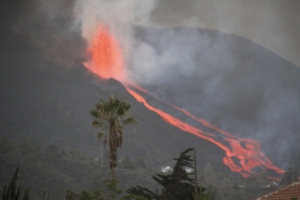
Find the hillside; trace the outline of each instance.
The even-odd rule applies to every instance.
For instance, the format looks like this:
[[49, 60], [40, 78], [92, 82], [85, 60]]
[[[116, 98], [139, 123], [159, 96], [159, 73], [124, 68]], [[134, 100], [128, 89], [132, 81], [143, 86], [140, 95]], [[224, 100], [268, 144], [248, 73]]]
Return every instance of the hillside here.
[[[237, 136], [255, 139], [262, 143], [262, 150], [274, 163], [282, 168], [286, 168], [291, 164], [298, 165], [300, 161], [293, 159], [299, 157], [299, 117], [299, 79], [300, 71], [297, 67], [258, 45], [246, 39], [216, 31], [182, 27], [168, 28], [134, 27], [135, 33], [135, 52], [127, 63], [132, 79], [149, 91], [148, 100], [153, 104], [162, 109], [169, 111], [166, 106], [152, 97], [156, 96], [163, 100], [179, 106]], [[184, 132], [166, 123], [156, 114], [148, 110], [129, 95], [120, 82], [112, 80], [102, 81], [87, 72], [81, 64], [70, 69], [63, 69], [50, 63], [41, 67], [37, 51], [27, 39], [15, 34], [8, 27], [1, 36], [1, 40], [4, 44], [1, 48], [1, 115], [0, 128], [1, 134], [14, 138], [20, 133], [33, 135], [42, 145], [47, 145], [53, 142], [62, 146], [74, 146], [94, 156], [99, 156], [100, 144], [95, 141], [95, 134], [90, 126], [92, 119], [88, 112], [100, 98], [106, 99], [112, 94], [129, 101], [133, 104], [133, 116], [137, 118], [139, 125], [132, 129], [127, 130], [123, 147], [119, 155], [130, 155], [134, 157], [144, 157], [149, 162], [160, 161], [176, 156], [183, 149], [190, 147], [197, 147], [199, 164], [203, 167], [208, 161], [217, 170], [229, 171], [221, 162], [225, 152], [207, 141]], [[156, 64], [152, 70], [138, 69], [136, 65], [143, 66], [147, 61], [139, 60], [147, 55], [143, 49], [145, 45], [153, 52], [147, 60], [156, 60]], [[190, 120], [170, 110], [171, 113], [188, 122]], [[169, 62], [164, 62], [167, 57]]]

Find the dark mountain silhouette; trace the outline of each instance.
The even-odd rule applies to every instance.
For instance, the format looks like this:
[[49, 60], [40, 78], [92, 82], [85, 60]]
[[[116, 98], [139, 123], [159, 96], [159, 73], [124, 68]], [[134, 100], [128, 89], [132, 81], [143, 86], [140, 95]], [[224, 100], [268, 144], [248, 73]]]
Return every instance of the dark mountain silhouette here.
[[[135, 27], [136, 51], [141, 52], [138, 48], [140, 44], [146, 44], [153, 48], [158, 55], [164, 55], [166, 45], [174, 43], [171, 47], [177, 48], [184, 53], [191, 53], [196, 69], [186, 69], [187, 74], [174, 70], [168, 71], [162, 80], [154, 82], [141, 82], [142, 86], [152, 93], [147, 96], [150, 102], [167, 111], [174, 112], [154, 99], [152, 95], [180, 106], [199, 116], [212, 122], [225, 130], [241, 137], [249, 137], [261, 141], [263, 145], [262, 149], [277, 164], [284, 168], [291, 163], [300, 162], [291, 158], [299, 158], [299, 119], [298, 114], [300, 110], [299, 97], [299, 68], [260, 46], [243, 38], [216, 31], [182, 27], [171, 28]], [[75, 146], [96, 156], [99, 156], [100, 144], [95, 141], [95, 135], [91, 127], [92, 119], [88, 112], [100, 98], [106, 99], [113, 94], [131, 102], [133, 106], [133, 116], [137, 118], [139, 125], [132, 129], [127, 129], [123, 147], [120, 154], [142, 157], [151, 162], [156, 162], [172, 158], [188, 147], [196, 147], [200, 167], [209, 162], [218, 170], [224, 167], [222, 160], [224, 152], [211, 143], [184, 132], [166, 123], [156, 114], [148, 110], [129, 95], [122, 84], [112, 79], [103, 82], [85, 70], [83, 66], [78, 66], [71, 69], [64, 69], [47, 64], [45, 68], [41, 68], [35, 63], [40, 63], [40, 57], [36, 56], [38, 50], [26, 38], [13, 33], [7, 26], [1, 33], [1, 82], [0, 101], [1, 113], [0, 128], [1, 134], [14, 138], [20, 133], [33, 135], [40, 142], [45, 145], [55, 143], [64, 146]], [[134, 69], [135, 54], [128, 63], [129, 69]], [[190, 120], [179, 114], [173, 113], [185, 121]], [[183, 49], [192, 42], [195, 48]], [[194, 49], [194, 53], [185, 51]]]

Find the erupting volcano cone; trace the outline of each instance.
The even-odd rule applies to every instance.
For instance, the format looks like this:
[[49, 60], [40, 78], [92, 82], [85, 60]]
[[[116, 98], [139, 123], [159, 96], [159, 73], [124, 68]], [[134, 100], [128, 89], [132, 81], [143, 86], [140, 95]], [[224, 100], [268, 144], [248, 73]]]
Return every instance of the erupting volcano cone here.
[[84, 63], [87, 69], [101, 77], [105, 79], [114, 78], [120, 81], [125, 80], [125, 69], [124, 71], [122, 52], [119, 43], [113, 36], [110, 32], [108, 27], [104, 26], [105, 25], [100, 25], [98, 31], [95, 35], [91, 44], [87, 51], [90, 53], [91, 59], [88, 63]]
[[[129, 93], [138, 101], [143, 103], [145, 107], [159, 115], [164, 120], [168, 123], [186, 132], [194, 135], [200, 138], [207, 140], [221, 148], [225, 153], [226, 155], [223, 159], [223, 163], [229, 167], [231, 171], [239, 173], [244, 177], [248, 177], [254, 174], [253, 169], [259, 166], [266, 169], [269, 169], [279, 174], [285, 173], [284, 171], [273, 164], [260, 150], [260, 145], [258, 141], [244, 138], [239, 138], [224, 131], [205, 120], [194, 116], [185, 110], [176, 106], [166, 103], [165, 104], [172, 107], [178, 111], [183, 113], [191, 119], [212, 130], [212, 133], [206, 132], [197, 127], [188, 124], [174, 117], [170, 114], [165, 112], [150, 105], [143, 96], [134, 90], [137, 90], [141, 93], [148, 93], [148, 92], [134, 83], [132, 83], [128, 80], [125, 80], [125, 68], [123, 63], [122, 52], [116, 39], [112, 36], [107, 27], [100, 25], [99, 31], [96, 34], [88, 51], [91, 55], [91, 61], [84, 64], [90, 71], [105, 79], [114, 78], [122, 82], [126, 81], [127, 85], [124, 85]], [[235, 162], [234, 159], [239, 161]]]

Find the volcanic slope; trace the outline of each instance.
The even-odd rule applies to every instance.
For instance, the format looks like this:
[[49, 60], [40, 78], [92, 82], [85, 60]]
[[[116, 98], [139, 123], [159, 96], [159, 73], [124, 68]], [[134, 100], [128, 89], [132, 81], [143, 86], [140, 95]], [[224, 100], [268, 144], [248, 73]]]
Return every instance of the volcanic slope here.
[[[29, 134], [36, 138], [39, 142], [45, 145], [53, 143], [63, 146], [69, 146], [76, 147], [89, 153], [95, 156], [99, 156], [101, 143], [96, 142], [96, 130], [93, 130], [91, 126], [92, 118], [89, 112], [100, 98], [107, 100], [111, 94], [129, 101], [133, 104], [133, 115], [139, 123], [136, 127], [129, 128], [126, 132], [124, 139], [124, 144], [120, 153], [120, 157], [123, 155], [129, 155], [133, 157], [143, 157], [151, 163], [160, 161], [169, 160], [178, 155], [182, 150], [191, 146], [202, 146], [206, 148], [199, 148], [199, 156], [206, 157], [206, 162], [203, 158], [203, 165], [209, 160], [212, 153], [217, 155], [215, 166], [223, 167], [222, 160], [223, 151], [207, 142], [185, 133], [170, 125], [165, 123], [158, 115], [148, 110], [129, 95], [122, 84], [115, 80], [101, 81], [96, 77], [87, 72], [83, 66], [78, 66], [71, 69], [65, 69], [58, 66], [40, 66], [40, 57], [36, 56], [36, 50], [26, 38], [16, 35], [8, 31], [2, 35], [3, 44], [1, 53], [1, 90], [0, 95], [1, 115], [0, 128], [1, 134], [15, 139], [19, 134]], [[194, 142], [196, 138], [198, 142]]]
[[[168, 102], [180, 106], [226, 130], [241, 137], [250, 137], [263, 142], [263, 150], [280, 165], [282, 161], [291, 162], [292, 156], [299, 156], [299, 147], [293, 145], [285, 146], [284, 151], [273, 146], [289, 143], [296, 144], [300, 137], [296, 134], [300, 124], [296, 114], [299, 110], [299, 103], [293, 101], [293, 112], [289, 114], [291, 99], [299, 99], [299, 68], [286, 61], [256, 44], [242, 38], [214, 31], [191, 28], [156, 28], [136, 27], [136, 53], [128, 64], [130, 69], [134, 69], [135, 57], [143, 53], [139, 48], [142, 43], [153, 47], [159, 54], [163, 54], [167, 49], [159, 43], [172, 44], [175, 49], [182, 47], [185, 43], [172, 43], [172, 38], [179, 42], [181, 37], [186, 38], [185, 42], [198, 38], [211, 42], [191, 48], [190, 52], [194, 55], [197, 68], [186, 73], [167, 73], [163, 69], [164, 79], [156, 82], [144, 82], [137, 80], [139, 84], [155, 95]], [[209, 162], [216, 168], [224, 167], [222, 160], [225, 152], [209, 142], [186, 133], [166, 123], [156, 114], [148, 110], [129, 95], [121, 83], [112, 79], [104, 82], [91, 75], [81, 66], [68, 70], [55, 67], [44, 69], [35, 66], [36, 58], [32, 45], [14, 35], [12, 40], [6, 40], [5, 50], [1, 55], [1, 117], [0, 128], [1, 134], [13, 137], [20, 133], [31, 134], [44, 144], [55, 143], [64, 146], [74, 146], [89, 152], [95, 156], [99, 155], [100, 144], [95, 141], [95, 133], [91, 126], [91, 119], [89, 112], [100, 98], [107, 99], [112, 94], [129, 101], [133, 104], [133, 116], [137, 118], [139, 125], [126, 131], [123, 147], [120, 154], [144, 158], [151, 162], [163, 161], [177, 156], [179, 152], [188, 147], [196, 147], [200, 167]], [[146, 97], [153, 104], [162, 109], [167, 109], [166, 105], [158, 101], [151, 94]], [[186, 121], [190, 120], [173, 110], [166, 110]], [[279, 113], [279, 119], [273, 119], [273, 111]], [[285, 138], [279, 134], [286, 130]], [[169, 68], [162, 65], [158, 62], [158, 67]], [[283, 123], [278, 123], [287, 115]], [[19, 42], [7, 43], [18, 39]], [[269, 115], [272, 120], [266, 122]], [[166, 37], [171, 34], [177, 37]], [[287, 105], [289, 110], [283, 109]], [[185, 36], [192, 33], [187, 39]]]
[[[300, 139], [299, 133], [300, 91], [300, 68], [268, 50], [258, 44], [244, 38], [218, 31], [188, 27], [145, 27], [137, 26], [135, 30], [134, 54], [129, 65], [134, 72], [133, 79], [140, 85], [165, 102], [170, 102], [188, 111], [198, 117], [203, 118], [222, 129], [238, 137], [254, 139], [262, 144], [262, 151], [276, 164], [286, 168], [292, 165], [300, 165], [298, 161], [300, 149], [299, 145]], [[184, 115], [177, 113], [178, 116], [196, 126], [200, 125]], [[160, 109], [171, 112], [168, 107], [164, 106]], [[139, 66], [146, 66], [145, 69]]]

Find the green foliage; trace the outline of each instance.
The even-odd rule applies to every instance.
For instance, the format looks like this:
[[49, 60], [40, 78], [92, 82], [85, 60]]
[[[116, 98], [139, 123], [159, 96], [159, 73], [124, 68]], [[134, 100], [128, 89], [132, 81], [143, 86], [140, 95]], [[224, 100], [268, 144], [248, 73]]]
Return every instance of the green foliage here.
[[[127, 193], [138, 196], [141, 196], [147, 199], [163, 199], [186, 200], [194, 200], [194, 182], [193, 178], [189, 177], [190, 173], [187, 173], [185, 169], [193, 167], [193, 160], [189, 154], [194, 149], [190, 148], [181, 153], [179, 158], [173, 160], [177, 161], [173, 169], [173, 172], [169, 174], [156, 174], [151, 177], [157, 182], [157, 183], [163, 187], [160, 193], [152, 191], [144, 187], [138, 186], [130, 188]], [[205, 192], [206, 189], [198, 186], [198, 190], [200, 194]], [[206, 198], [205, 194], [203, 194]]]
[[96, 191], [93, 192], [95, 193], [90, 193], [87, 191], [82, 191], [79, 195], [79, 200], [95, 200], [99, 199], [99, 198], [101, 195], [100, 191], [96, 190]]
[[[22, 197], [21, 196], [22, 190], [20, 186], [17, 187], [18, 174], [19, 168], [18, 166], [14, 174], [11, 182], [8, 187], [6, 186], [5, 186], [1, 196], [1, 200], [20, 200], [18, 199]], [[25, 189], [24, 192], [22, 200], [29, 200], [29, 189]]]
[[66, 193], [67, 193], [65, 199], [68, 200], [76, 200], [77, 196], [76, 192], [75, 191], [67, 190]]
[[[67, 192], [65, 200], [113, 200], [122, 193], [122, 189], [121, 191], [117, 186], [118, 186], [118, 181], [115, 179], [107, 179], [102, 182], [104, 190], [103, 195], [102, 192], [99, 190], [95, 190], [94, 192], [84, 191], [78, 194], [74, 191], [69, 190], [65, 191]], [[132, 200], [144, 200], [142, 199], [134, 199], [132, 195]], [[127, 199], [130, 200], [130, 198], [128, 197], [126, 197]]]
[[120, 195], [122, 192], [122, 191], [120, 188], [119, 190], [117, 186], [118, 184], [118, 180], [117, 180], [113, 178], [112, 179], [108, 179], [103, 181], [107, 193], [106, 200], [115, 200], [115, 197]]
[[126, 101], [121, 101], [118, 97], [111, 96], [108, 101], [101, 100], [95, 105], [95, 109], [91, 110], [90, 113], [94, 118], [94, 120], [92, 123], [93, 127], [101, 129], [97, 136], [98, 141], [104, 137], [103, 142], [105, 146], [108, 142], [110, 153], [110, 168], [113, 172], [117, 164], [117, 149], [121, 147], [123, 138], [123, 131], [125, 126], [132, 124], [136, 124], [136, 120], [132, 117], [129, 116], [131, 108], [131, 104]]
[[211, 200], [215, 199], [216, 190], [209, 190], [205, 192], [200, 192], [198, 195], [199, 200]]
[[131, 195], [129, 194], [124, 196], [120, 199], [123, 200], [147, 200], [147, 198], [139, 196]]

